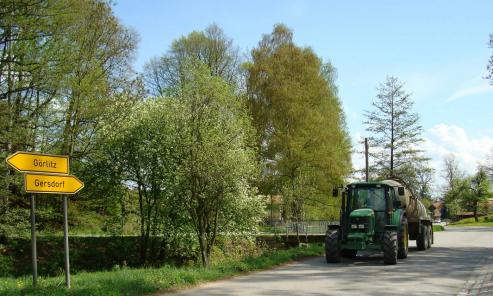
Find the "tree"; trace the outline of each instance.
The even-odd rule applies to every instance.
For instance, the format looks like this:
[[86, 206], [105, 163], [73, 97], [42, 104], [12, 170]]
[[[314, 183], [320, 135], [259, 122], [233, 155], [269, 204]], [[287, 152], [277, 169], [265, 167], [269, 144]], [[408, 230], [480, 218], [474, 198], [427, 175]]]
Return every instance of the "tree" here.
[[446, 190], [449, 190], [453, 188], [454, 184], [454, 180], [464, 178], [465, 173], [459, 169], [458, 163], [456, 158], [454, 154], [450, 154], [446, 156], [445, 156], [443, 160], [443, 166], [444, 164], [443, 173], [444, 173], [443, 177], [447, 183], [447, 187]]
[[197, 59], [207, 65], [210, 70], [212, 75], [220, 77], [230, 84], [235, 85], [239, 84], [239, 57], [238, 50], [233, 44], [232, 39], [228, 38], [219, 26], [212, 24], [203, 31], [195, 31], [174, 41], [171, 46], [167, 54], [160, 57], [153, 58], [145, 65], [143, 74], [147, 89], [150, 94], [154, 96], [158, 96], [163, 95], [169, 92], [175, 92], [177, 87], [181, 87], [184, 78], [183, 65], [189, 58]]
[[435, 171], [435, 170], [428, 165], [426, 164], [420, 164], [420, 166], [416, 168], [416, 183], [417, 187], [416, 194], [417, 192], [419, 198], [423, 199], [426, 198], [431, 199], [432, 197], [432, 192], [433, 178]]
[[453, 183], [449, 190], [446, 191], [444, 200], [446, 205], [447, 211], [450, 216], [455, 216], [459, 213], [464, 210], [464, 204], [463, 200], [468, 198], [470, 191], [471, 186], [469, 178], [456, 178], [451, 182]]
[[460, 168], [456, 158], [454, 154], [450, 154], [444, 157], [443, 162], [442, 176], [445, 180], [446, 184], [443, 190], [445, 203], [449, 214], [454, 215], [461, 211], [462, 207], [460, 201], [463, 195], [467, 193], [467, 188], [471, 186], [468, 184], [466, 179], [465, 174]]
[[105, 174], [112, 176], [108, 181], [114, 187], [126, 187], [131, 191], [137, 192], [140, 230], [140, 254], [142, 263], [146, 263], [149, 257], [150, 245], [150, 236], [154, 237], [160, 234], [166, 239], [177, 233], [180, 228], [180, 224], [184, 224], [180, 212], [183, 208], [175, 189], [175, 173], [177, 169], [177, 151], [171, 148], [177, 146], [176, 141], [177, 120], [174, 120], [173, 108], [170, 101], [159, 100], [142, 102], [132, 108], [127, 119], [115, 126], [115, 122], [111, 120], [106, 123], [102, 141], [101, 157], [93, 163], [103, 163], [99, 165], [93, 165], [92, 168], [106, 166], [106, 170], [93, 172], [100, 178]]
[[265, 167], [262, 181], [260, 185], [263, 194], [282, 194], [286, 213], [297, 221], [303, 218], [305, 201], [325, 202], [333, 187], [342, 183], [350, 168], [350, 142], [345, 127], [344, 115], [334, 86], [335, 72], [332, 65], [323, 63], [310, 48], [300, 48], [293, 43], [291, 31], [283, 25], [276, 25], [272, 33], [264, 36], [257, 46], [251, 53], [252, 61], [244, 64], [247, 74], [247, 86], [249, 105], [258, 136], [257, 145], [260, 152], [259, 157]]
[[211, 252], [219, 234], [250, 229], [257, 223], [263, 212], [262, 199], [257, 196], [250, 184], [256, 175], [258, 167], [255, 158], [255, 150], [251, 147], [252, 127], [243, 100], [237, 98], [231, 86], [219, 77], [212, 75], [209, 68], [200, 61], [190, 60], [184, 67], [186, 78], [175, 101], [176, 105], [175, 114], [179, 114], [180, 129], [177, 135], [179, 142], [175, 148], [182, 153], [176, 177], [180, 188], [180, 195], [188, 212], [199, 243], [201, 259], [204, 266], [209, 266]]
[[475, 175], [471, 178], [470, 183], [471, 185], [470, 190], [470, 194], [464, 195], [463, 198], [463, 202], [467, 207], [472, 208], [474, 215], [475, 221], [478, 222], [478, 212], [479, 206], [481, 202], [486, 200], [490, 197], [491, 193], [491, 185], [484, 167], [480, 166], [477, 171]]
[[114, 16], [108, 3], [100, 1], [76, 1], [72, 4], [78, 15], [65, 30], [69, 39], [71, 54], [67, 59], [71, 66], [71, 71], [64, 82], [66, 87], [64, 94], [60, 99], [60, 104], [64, 108], [60, 150], [61, 154], [68, 155], [74, 158], [82, 158], [93, 148], [90, 139], [94, 137], [101, 117], [105, 116], [106, 109], [114, 103], [113, 99], [124, 83], [133, 83], [128, 80], [131, 60], [136, 46], [136, 34], [120, 24], [118, 19]]
[[427, 159], [421, 156], [422, 151], [417, 148], [418, 144], [424, 140], [421, 137], [422, 128], [419, 124], [419, 115], [411, 112], [413, 104], [410, 94], [405, 92], [404, 87], [404, 83], [400, 81], [394, 76], [390, 76], [377, 88], [378, 92], [376, 101], [372, 102], [373, 111], [365, 111], [366, 120], [363, 122], [366, 126], [366, 131], [372, 133], [369, 139], [370, 154], [375, 160], [373, 168], [379, 175], [383, 177], [395, 175], [400, 175], [405, 179], [406, 166], [410, 164], [421, 163]]

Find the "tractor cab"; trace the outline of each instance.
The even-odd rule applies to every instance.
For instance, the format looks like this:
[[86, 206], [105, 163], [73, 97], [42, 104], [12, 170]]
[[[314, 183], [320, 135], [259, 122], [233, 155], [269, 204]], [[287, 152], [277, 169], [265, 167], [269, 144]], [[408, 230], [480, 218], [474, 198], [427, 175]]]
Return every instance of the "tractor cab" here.
[[[349, 218], [350, 224], [347, 230], [353, 230], [355, 222], [362, 219], [366, 216], [368, 223], [374, 225], [368, 225], [370, 230], [370, 226], [374, 226], [371, 230], [375, 232], [383, 232], [385, 224], [389, 224], [389, 218], [388, 214], [397, 206], [397, 201], [392, 187], [382, 184], [362, 183], [364, 184], [353, 184], [347, 187], [347, 200], [344, 214], [349, 214]], [[362, 226], [358, 225], [358, 229]]]
[[390, 224], [391, 217], [393, 210], [397, 203], [393, 187], [380, 183], [354, 183], [346, 187], [345, 198], [343, 198], [343, 204], [341, 208], [341, 234], [346, 241], [345, 248], [355, 250], [363, 250], [368, 248], [370, 243], [376, 240], [381, 240], [384, 232], [385, 225]]

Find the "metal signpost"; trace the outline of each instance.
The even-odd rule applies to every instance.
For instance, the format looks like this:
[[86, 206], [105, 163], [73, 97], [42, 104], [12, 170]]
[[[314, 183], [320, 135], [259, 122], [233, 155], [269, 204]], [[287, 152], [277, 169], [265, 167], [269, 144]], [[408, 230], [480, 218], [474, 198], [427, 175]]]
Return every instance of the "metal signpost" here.
[[69, 246], [68, 237], [67, 194], [75, 194], [81, 190], [84, 186], [83, 182], [74, 176], [69, 175], [69, 160], [68, 156], [53, 155], [27, 152], [17, 152], [7, 158], [5, 162], [18, 171], [25, 173], [24, 184], [25, 193], [31, 193], [31, 234], [32, 256], [33, 286], [37, 285], [37, 257], [35, 227], [35, 193], [56, 194], [60, 194], [63, 199], [64, 225], [65, 272], [66, 286], [70, 288]]

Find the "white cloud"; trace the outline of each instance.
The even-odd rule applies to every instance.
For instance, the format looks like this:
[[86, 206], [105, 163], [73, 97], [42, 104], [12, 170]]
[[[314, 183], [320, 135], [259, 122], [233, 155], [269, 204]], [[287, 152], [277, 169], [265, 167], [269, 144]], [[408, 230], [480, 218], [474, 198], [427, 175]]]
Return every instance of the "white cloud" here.
[[[426, 151], [426, 153], [431, 159], [432, 166], [440, 173], [443, 165], [443, 159], [446, 155], [451, 154], [455, 155], [461, 168], [471, 175], [480, 163], [484, 163], [486, 159], [493, 147], [493, 138], [488, 136], [483, 136], [474, 138], [468, 135], [465, 129], [455, 125], [438, 124], [426, 131], [425, 137], [425, 141], [422, 148]], [[441, 180], [435, 180], [440, 182]]]
[[493, 88], [490, 84], [480, 77], [475, 78], [465, 82], [462, 86], [446, 99], [447, 103], [466, 97], [473, 96], [481, 94], [491, 93], [493, 92]]

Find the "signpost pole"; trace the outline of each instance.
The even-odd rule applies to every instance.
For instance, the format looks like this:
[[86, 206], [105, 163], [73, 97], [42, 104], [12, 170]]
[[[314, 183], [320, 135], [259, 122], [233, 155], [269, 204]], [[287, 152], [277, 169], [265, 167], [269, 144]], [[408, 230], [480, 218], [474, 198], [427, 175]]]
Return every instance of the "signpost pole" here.
[[64, 224], [64, 238], [65, 258], [65, 276], [66, 284], [67, 288], [70, 288], [70, 272], [69, 251], [68, 230], [68, 223], [67, 202], [67, 195], [62, 195], [63, 197], [63, 204]]
[[31, 236], [32, 258], [32, 266], [33, 286], [35, 287], [37, 283], [37, 248], [36, 240], [35, 225], [35, 195], [31, 193], [30, 197], [31, 205]]

